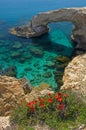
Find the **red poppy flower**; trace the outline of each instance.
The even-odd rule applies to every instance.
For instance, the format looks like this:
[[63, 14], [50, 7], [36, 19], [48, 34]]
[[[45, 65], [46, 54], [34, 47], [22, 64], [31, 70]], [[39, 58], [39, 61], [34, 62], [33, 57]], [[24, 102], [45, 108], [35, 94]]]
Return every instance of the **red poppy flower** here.
[[44, 107], [44, 103], [40, 103], [40, 107], [43, 108]]
[[57, 100], [58, 100], [59, 96], [57, 95], [56, 94], [54, 98]]
[[61, 97], [57, 99], [58, 101], [62, 102], [63, 100], [63, 98]]
[[41, 101], [41, 98], [39, 96], [38, 100]]
[[60, 98], [62, 96], [61, 92], [58, 92], [57, 94]]
[[62, 110], [64, 109], [64, 105], [63, 104], [59, 104], [58, 107], [61, 111]]
[[38, 103], [38, 102], [39, 101], [36, 100], [32, 101], [34, 105]]
[[34, 105], [33, 101], [31, 102], [30, 102], [26, 105], [30, 107]]
[[46, 98], [39, 98], [41, 97], [37, 98], [40, 100], [38, 101], [45, 102], [46, 100]]
[[30, 110], [33, 111], [36, 109], [32, 106], [31, 108], [30, 106]]
[[48, 101], [50, 103], [54, 102], [53, 101], [52, 98], [49, 98]]
[[48, 96], [51, 96], [51, 93], [48, 93]]
[[63, 94], [63, 98], [64, 96], [65, 98], [69, 96], [67, 94]]

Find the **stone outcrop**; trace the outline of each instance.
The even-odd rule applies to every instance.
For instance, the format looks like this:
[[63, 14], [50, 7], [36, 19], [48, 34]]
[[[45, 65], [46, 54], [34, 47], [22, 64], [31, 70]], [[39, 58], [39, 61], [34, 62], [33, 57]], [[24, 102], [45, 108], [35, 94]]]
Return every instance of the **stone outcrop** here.
[[20, 81], [15, 78], [6, 76], [0, 76], [0, 116], [4, 115], [8, 115], [13, 109], [14, 107], [20, 104], [24, 101], [24, 94], [25, 96], [23, 89], [22, 90], [22, 85]]
[[76, 47], [76, 48], [80, 48], [81, 49], [86, 50], [86, 7], [82, 7], [84, 8], [65, 8], [57, 10], [50, 11], [46, 12], [40, 13], [32, 18], [32, 20], [26, 25], [22, 25], [24, 26], [17, 27], [10, 29], [11, 34], [12, 34], [23, 37], [27, 38], [39, 36], [49, 31], [48, 24], [52, 22], [56, 22], [69, 21], [73, 23], [74, 25], [74, 27], [72, 33], [72, 38], [78, 43]]
[[32, 91], [28, 94], [25, 96], [26, 102], [29, 102], [33, 100], [39, 98], [37, 97], [43, 96], [49, 93], [55, 93], [53, 92], [55, 91], [51, 90], [50, 85], [45, 83], [42, 83], [38, 86], [40, 87], [33, 87]]
[[[63, 77], [63, 81], [64, 83], [62, 87], [60, 88], [63, 89], [68, 89], [78, 92], [78, 96], [79, 94], [79, 93], [84, 96], [86, 96], [86, 54], [84, 54], [82, 55], [76, 56], [68, 65], [65, 69], [64, 76]], [[85, 100], [86, 102], [86, 99]]]
[[33, 87], [33, 89], [30, 85], [29, 81], [25, 78], [23, 78], [19, 80], [13, 77], [4, 76], [0, 76], [0, 116], [5, 116], [10, 115], [10, 114], [14, 108], [18, 105], [21, 105], [33, 100], [37, 98], [37, 97], [42, 95], [42, 96], [47, 94], [48, 93], [53, 93], [53, 90], [52, 92], [49, 85], [44, 83], [40, 84], [40, 86], [38, 87]]

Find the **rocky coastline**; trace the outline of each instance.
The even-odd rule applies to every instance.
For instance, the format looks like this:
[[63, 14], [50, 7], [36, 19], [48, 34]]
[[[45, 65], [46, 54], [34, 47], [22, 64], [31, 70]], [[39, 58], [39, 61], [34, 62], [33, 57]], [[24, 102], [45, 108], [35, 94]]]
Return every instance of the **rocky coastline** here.
[[[38, 15], [31, 20], [27, 27], [25, 26], [14, 28], [11, 29], [10, 32], [15, 35], [23, 37], [31, 37], [38, 36], [49, 31], [49, 29], [47, 26], [48, 23], [54, 21], [62, 21], [66, 20], [67, 21], [71, 21], [75, 24], [75, 28], [73, 31], [73, 36], [75, 41], [78, 42], [77, 47], [76, 45], [77, 50], [76, 50], [74, 58], [72, 59], [65, 69], [63, 79], [63, 84], [61, 87], [61, 89], [70, 90], [82, 95], [85, 102], [86, 92], [86, 48], [86, 38], [85, 34], [86, 30], [86, 8], [76, 8], [68, 9], [70, 8], [66, 9], [62, 9], [55, 11], [48, 12], [41, 14]], [[25, 79], [19, 80], [13, 77], [5, 76], [0, 76], [0, 130], [12, 130], [16, 129], [17, 130], [17, 126], [11, 126], [9, 120], [9, 116], [12, 110], [14, 109], [15, 105], [19, 105], [23, 103], [25, 103], [32, 100], [38, 96], [43, 95], [44, 95], [47, 93], [53, 93], [53, 91], [51, 90], [49, 85], [45, 83], [43, 83], [36, 88], [31, 88], [31, 86], [29, 82]], [[86, 130], [86, 127], [83, 125], [76, 129], [79, 130]], [[51, 17], [53, 19], [48, 19]], [[81, 48], [82, 50], [82, 51], [80, 50]], [[40, 22], [39, 20], [40, 18]]]

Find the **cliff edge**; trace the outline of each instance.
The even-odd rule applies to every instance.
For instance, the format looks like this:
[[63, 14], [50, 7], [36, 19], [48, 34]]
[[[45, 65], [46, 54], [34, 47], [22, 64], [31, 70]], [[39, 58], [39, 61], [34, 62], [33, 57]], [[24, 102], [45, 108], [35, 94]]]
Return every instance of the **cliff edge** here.
[[62, 87], [60, 88], [63, 89], [68, 89], [78, 92], [78, 96], [80, 94], [85, 97], [86, 95], [86, 54], [82, 54], [82, 55], [77, 56], [74, 58], [73, 59], [68, 65], [65, 69], [64, 76], [63, 77], [63, 81], [64, 83]]

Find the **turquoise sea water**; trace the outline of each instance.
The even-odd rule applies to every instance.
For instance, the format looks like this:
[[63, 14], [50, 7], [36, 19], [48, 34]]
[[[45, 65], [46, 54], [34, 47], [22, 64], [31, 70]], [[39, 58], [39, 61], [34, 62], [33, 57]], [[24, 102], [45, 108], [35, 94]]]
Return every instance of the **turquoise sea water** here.
[[36, 38], [28, 39], [19, 38], [10, 34], [9, 33], [9, 28], [27, 23], [30, 19], [32, 17], [37, 14], [37, 13], [60, 8], [69, 7], [79, 7], [86, 6], [86, 1], [84, 0], [57, 0], [14, 0], [16, 1], [10, 0], [0, 0], [0, 74], [4, 75], [4, 74], [8, 72], [10, 68], [16, 71], [16, 74], [15, 74], [17, 78], [27, 77], [30, 81], [33, 86], [38, 86], [41, 82], [45, 82], [49, 84], [53, 87], [57, 87], [57, 83], [55, 80], [55, 75], [54, 75], [56, 71], [58, 66], [57, 64], [57, 67], [52, 67], [48, 66], [54, 64], [53, 59], [58, 56], [60, 55], [64, 55], [70, 57], [71, 57], [74, 48], [70, 39], [70, 37], [72, 30], [73, 25], [71, 22], [53, 23], [49, 24], [49, 25], [51, 29], [49, 33], [40, 37]]

